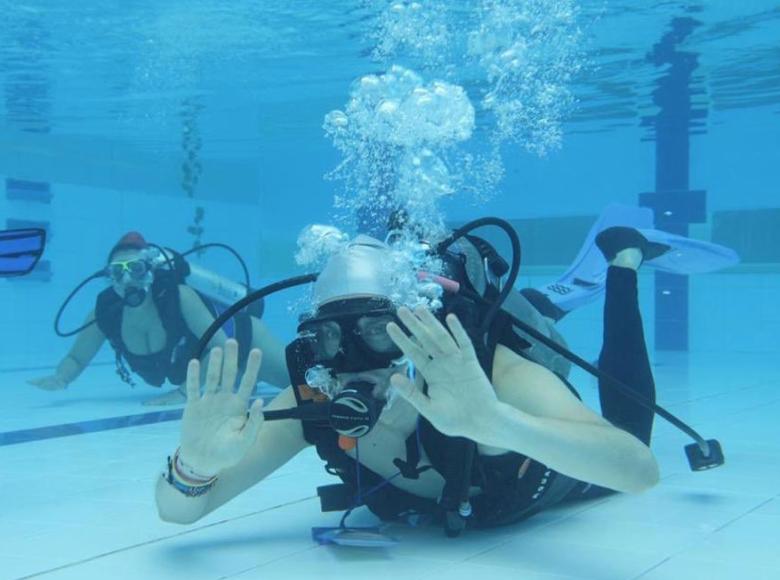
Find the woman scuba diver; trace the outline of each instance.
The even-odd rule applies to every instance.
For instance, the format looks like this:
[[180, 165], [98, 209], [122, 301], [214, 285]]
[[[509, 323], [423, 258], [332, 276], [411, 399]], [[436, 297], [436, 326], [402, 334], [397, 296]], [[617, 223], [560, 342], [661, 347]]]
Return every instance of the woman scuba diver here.
[[[51, 375], [31, 380], [30, 384], [46, 390], [64, 389], [78, 377], [93, 359], [107, 339], [117, 354], [117, 372], [126, 382], [133, 384], [123, 361], [150, 386], [161, 387], [166, 381], [177, 387], [144, 403], [150, 405], [182, 404], [186, 398], [183, 388], [187, 365], [198, 339], [215, 319], [217, 311], [209, 299], [184, 282], [190, 268], [181, 256], [173, 256], [147, 243], [140, 233], [130, 232], [121, 238], [109, 253], [106, 270], [100, 274], [110, 277], [111, 286], [98, 295], [95, 307], [78, 333], [76, 342]], [[210, 342], [211, 346], [223, 345], [230, 333], [242, 342], [244, 358], [253, 345], [263, 350], [265, 362], [259, 379], [283, 388], [288, 382], [283, 345], [276, 340], [258, 318], [243, 311], [234, 318], [233, 332], [219, 331]]]
[[[523, 354], [532, 345], [514, 335], [502, 322], [488, 331], [486, 343], [479, 328], [490, 316], [456, 293], [445, 302], [446, 317], [421, 307], [413, 311], [392, 304], [392, 281], [381, 266], [388, 261], [388, 248], [379, 241], [362, 235], [332, 257], [314, 283], [315, 312], [300, 323], [298, 338], [286, 348], [292, 384], [265, 409], [258, 400], [248, 411], [248, 386], [260, 364], [257, 350], [250, 356], [245, 379], [235, 393], [237, 343], [212, 351], [204, 393], [200, 392], [199, 361], [193, 360], [189, 369], [187, 406], [182, 424], [181, 444], [157, 485], [157, 508], [164, 521], [192, 523], [273, 472], [308, 445], [315, 445], [329, 472], [340, 476], [344, 483], [318, 489], [324, 511], [349, 510], [364, 504], [383, 520], [394, 520], [412, 512], [445, 519], [447, 535], [457, 535], [465, 526], [488, 527], [516, 522], [565, 499], [619, 491], [640, 492], [658, 483], [658, 467], [649, 445], [654, 410], [601, 386], [606, 418], [585, 407], [565, 380]], [[604, 347], [600, 364], [632, 384], [631, 391], [649, 404], [655, 393], [642, 331], [637, 298], [637, 270], [642, 262], [669, 248], [653, 246], [632, 229], [601, 237], [600, 247], [609, 263]], [[442, 285], [465, 287], [468, 280], [460, 274]], [[325, 370], [331, 380], [313, 380], [315, 369]], [[317, 409], [326, 409], [330, 418], [321, 418]], [[305, 421], [268, 420], [289, 418], [309, 419]], [[463, 264], [455, 253], [452, 265]], [[504, 287], [511, 292], [514, 278]]]

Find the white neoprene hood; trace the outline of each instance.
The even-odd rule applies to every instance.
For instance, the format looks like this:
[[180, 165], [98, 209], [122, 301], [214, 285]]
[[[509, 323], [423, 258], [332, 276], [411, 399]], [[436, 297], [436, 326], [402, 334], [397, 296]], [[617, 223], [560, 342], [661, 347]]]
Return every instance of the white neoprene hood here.
[[330, 258], [314, 284], [314, 304], [319, 306], [332, 301], [345, 298], [371, 296], [389, 297], [391, 290], [391, 277], [389, 269], [389, 249], [386, 244], [372, 237], [361, 234]]

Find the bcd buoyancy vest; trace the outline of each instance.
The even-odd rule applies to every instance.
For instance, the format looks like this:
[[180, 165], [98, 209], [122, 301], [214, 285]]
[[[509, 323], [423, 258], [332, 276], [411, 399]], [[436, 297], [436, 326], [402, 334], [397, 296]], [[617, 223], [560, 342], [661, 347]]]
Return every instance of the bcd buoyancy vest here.
[[122, 338], [122, 322], [124, 309], [122, 300], [111, 287], [100, 293], [97, 300], [95, 313], [98, 326], [105, 335], [116, 354], [118, 365], [125, 359], [131, 369], [143, 378], [146, 383], [155, 386], [161, 386], [167, 380], [176, 385], [182, 384], [186, 376], [186, 367], [199, 338], [191, 332], [184, 319], [181, 310], [178, 278], [165, 271], [157, 271], [150, 289], [151, 295], [166, 335], [166, 342], [162, 349], [154, 353], [141, 355], [130, 352]]

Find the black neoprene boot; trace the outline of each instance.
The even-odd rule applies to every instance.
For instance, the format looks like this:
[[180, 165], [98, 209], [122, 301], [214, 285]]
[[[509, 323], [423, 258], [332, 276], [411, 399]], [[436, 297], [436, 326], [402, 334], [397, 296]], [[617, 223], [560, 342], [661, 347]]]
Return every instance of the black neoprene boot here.
[[631, 227], [617, 226], [613, 226], [600, 232], [596, 237], [595, 242], [607, 261], [611, 262], [616, 256], [621, 251], [628, 248], [638, 248], [642, 253], [643, 257], [643, 261], [651, 260], [662, 255], [671, 249], [669, 245], [649, 241], [637, 230]]

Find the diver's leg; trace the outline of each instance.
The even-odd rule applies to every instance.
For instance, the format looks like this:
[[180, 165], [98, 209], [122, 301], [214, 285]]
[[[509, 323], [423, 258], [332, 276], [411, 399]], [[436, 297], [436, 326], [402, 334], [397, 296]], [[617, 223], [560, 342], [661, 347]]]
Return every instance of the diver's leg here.
[[[652, 228], [652, 212], [647, 208], [639, 208], [612, 204], [604, 210], [589, 232], [581, 249], [568, 270], [551, 283], [530, 290], [535, 296], [525, 295], [536, 306], [535, 300], [542, 303], [541, 313], [556, 321], [569, 312], [596, 300], [604, 291], [607, 261], [595, 240], [601, 233], [617, 226], [626, 229], [634, 229], [645, 238], [645, 246], [650, 252], [644, 256], [649, 266], [662, 271], [680, 274], [691, 274], [711, 272], [736, 265], [739, 261], [739, 256], [733, 249], [713, 243], [684, 237]], [[545, 314], [543, 308], [554, 315]]]
[[263, 355], [259, 379], [279, 388], [284, 388], [288, 386], [290, 381], [286, 363], [285, 349], [283, 343], [271, 333], [262, 321], [254, 317], [250, 317], [252, 334], [251, 339], [252, 347], [260, 348]]
[[[645, 340], [638, 298], [637, 270], [643, 261], [642, 251], [632, 248], [619, 252], [610, 263], [607, 275], [602, 349], [599, 359], [599, 369], [623, 383], [647, 401], [655, 403], [655, 386]], [[614, 425], [630, 433], [647, 445], [650, 443], [654, 413], [617, 390], [609, 381], [599, 378], [599, 392], [602, 415]], [[567, 496], [567, 500], [598, 498], [615, 492], [610, 489], [581, 482]]]
[[[604, 319], [604, 330], [602, 350], [599, 359], [599, 368], [630, 387], [645, 400], [655, 403], [655, 386], [648, 355], [638, 301], [637, 272], [632, 268], [613, 266], [608, 269]], [[599, 379], [599, 390], [602, 413], [605, 418], [615, 425], [629, 432], [646, 444], [650, 442], [654, 412], [642, 406], [617, 390], [607, 381]]]

